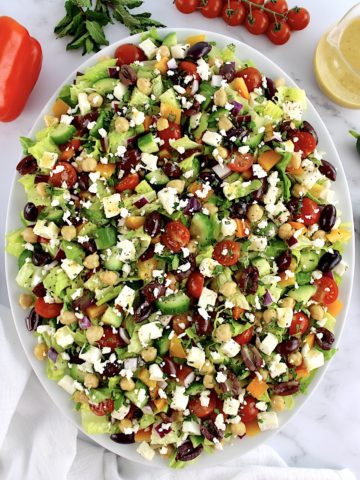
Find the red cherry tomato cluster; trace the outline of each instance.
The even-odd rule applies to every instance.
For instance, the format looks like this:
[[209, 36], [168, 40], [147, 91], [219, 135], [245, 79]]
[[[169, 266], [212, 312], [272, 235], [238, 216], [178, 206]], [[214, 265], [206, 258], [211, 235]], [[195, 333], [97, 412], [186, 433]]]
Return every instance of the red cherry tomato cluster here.
[[307, 27], [310, 21], [310, 14], [304, 7], [296, 7], [289, 9], [286, 0], [175, 0], [176, 9], [185, 14], [189, 14], [199, 10], [204, 17], [211, 18], [222, 17], [227, 24], [234, 27], [244, 24], [247, 30], [254, 35], [266, 34], [270, 41], [275, 44], [281, 45], [287, 42], [291, 35], [291, 31], [301, 30]]

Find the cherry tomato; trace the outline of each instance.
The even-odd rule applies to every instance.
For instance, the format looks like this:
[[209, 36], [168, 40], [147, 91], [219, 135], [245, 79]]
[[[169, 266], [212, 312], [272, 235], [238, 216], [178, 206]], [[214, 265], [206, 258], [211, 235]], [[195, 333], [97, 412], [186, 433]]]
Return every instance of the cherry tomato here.
[[179, 382], [180, 385], [184, 385], [184, 383], [186, 379], [189, 375], [193, 373], [193, 369], [185, 364], [177, 364], [176, 367], [176, 377], [179, 381]]
[[244, 154], [240, 154], [239, 152], [235, 152], [235, 157], [231, 159], [229, 163], [227, 165], [232, 171], [239, 172], [243, 172], [249, 169], [253, 164], [255, 160], [254, 156], [252, 154], [248, 153]]
[[176, 0], [175, 3], [176, 8], [177, 8], [181, 13], [188, 14], [195, 12], [197, 8], [198, 8], [200, 4], [200, 0]]
[[146, 56], [142, 50], [137, 46], [133, 44], [125, 44], [118, 47], [115, 52], [115, 58], [117, 58], [117, 65], [120, 66], [124, 65], [128, 65], [137, 61], [142, 61], [146, 60]]
[[294, 314], [291, 324], [289, 328], [289, 333], [290, 335], [303, 334], [308, 330], [310, 324], [309, 319], [303, 312], [299, 312]]
[[38, 297], [35, 302], [35, 305], [34, 305], [36, 313], [42, 317], [47, 319], [54, 318], [60, 315], [61, 309], [62, 311], [63, 304], [55, 303], [46, 303], [44, 299], [42, 297]]
[[251, 396], [245, 396], [243, 405], [242, 403], [239, 410], [239, 414], [241, 418], [241, 421], [245, 423], [249, 423], [257, 418], [257, 413], [258, 415], [259, 411], [256, 406], [257, 400], [255, 399]]
[[214, 18], [218, 17], [221, 13], [222, 9], [222, 0], [201, 0], [200, 4], [201, 8], [200, 10], [203, 16], [207, 17], [208, 18]]
[[310, 21], [310, 16], [309, 11], [302, 7], [295, 7], [291, 9], [290, 9], [287, 15], [287, 22], [289, 25], [291, 30], [301, 30], [305, 28], [306, 28]]
[[190, 325], [190, 321], [188, 318], [188, 314], [184, 313], [184, 314], [175, 315], [173, 316], [171, 321], [172, 323], [172, 327], [176, 334], [179, 335], [183, 333]]
[[209, 396], [209, 401], [208, 406], [203, 406], [200, 401], [200, 397], [191, 398], [188, 403], [188, 407], [192, 414], [193, 413], [196, 417], [200, 418], [204, 418], [208, 416], [213, 412], [217, 405], [217, 399], [216, 395], [214, 391], [211, 391], [210, 395]]
[[239, 345], [243, 345], [249, 343], [253, 336], [254, 332], [254, 329], [255, 328], [251, 327], [249, 328], [240, 334], [234, 337], [234, 339]]
[[312, 225], [319, 222], [321, 211], [319, 205], [308, 197], [306, 197], [301, 200], [302, 204], [299, 214], [294, 215], [295, 220], [302, 219], [303, 223], [307, 226]]
[[108, 347], [114, 352], [115, 348], [119, 348], [125, 346], [125, 342], [123, 341], [119, 335], [119, 332], [113, 332], [113, 328], [110, 326], [103, 326], [104, 331], [103, 335], [97, 343], [101, 348]]
[[245, 22], [245, 26], [249, 32], [255, 35], [260, 35], [266, 32], [268, 28], [269, 24], [269, 19], [266, 13], [260, 10], [255, 10], [247, 15]]
[[80, 148], [82, 142], [78, 139], [72, 139], [59, 147], [61, 151], [60, 155], [59, 156], [59, 161], [68, 161], [75, 155], [76, 151]]
[[73, 187], [77, 181], [77, 173], [74, 167], [70, 164], [66, 162], [57, 162], [53, 169], [49, 179], [49, 183], [53, 186], [57, 187], [61, 187], [64, 182], [69, 189]]
[[196, 271], [193, 271], [188, 278], [186, 285], [187, 291], [190, 296], [194, 298], [200, 298], [201, 294], [204, 284], [204, 277], [200, 272]]
[[327, 277], [323, 276], [323, 277], [313, 283], [318, 288], [312, 298], [314, 300], [323, 304], [328, 305], [332, 303], [337, 300], [338, 294], [338, 286], [334, 279]]
[[133, 174], [129, 174], [127, 175], [122, 179], [120, 181], [115, 187], [116, 191], [118, 192], [122, 192], [126, 190], [134, 190], [136, 186], [140, 183], [140, 179], [139, 174], [135, 173]]
[[178, 252], [189, 243], [190, 239], [190, 233], [186, 226], [180, 221], [172, 221], [167, 224], [165, 228], [165, 232], [162, 236], [162, 243], [173, 252]]
[[286, 43], [289, 39], [291, 35], [290, 27], [285, 21], [281, 20], [277, 20], [276, 22], [272, 22], [269, 26], [267, 33], [269, 40], [273, 43], [277, 45], [281, 45]]
[[246, 14], [246, 10], [243, 4], [235, 0], [233, 0], [228, 3], [225, 3], [222, 10], [222, 16], [224, 20], [228, 25], [232, 26], [236, 26], [240, 25], [244, 22]]
[[200, 80], [200, 76], [197, 71], [197, 65], [192, 62], [188, 61], [181, 61], [178, 66], [179, 70], [185, 72], [189, 75], [191, 75], [195, 77], [195, 79], [199, 81]]
[[240, 257], [240, 244], [231, 240], [223, 240], [215, 245], [213, 253], [213, 258], [217, 261], [224, 266], [231, 266], [236, 264]]
[[265, 7], [275, 13], [279, 14], [283, 14], [287, 12], [288, 10], [288, 6], [286, 0], [269, 0], [265, 5]]
[[172, 139], [176, 140], [182, 137], [181, 126], [173, 122], [169, 122], [169, 126], [167, 129], [160, 131], [157, 132], [158, 137], [165, 142], [164, 143], [161, 147], [163, 149], [167, 149], [171, 148], [169, 142]]
[[97, 404], [89, 404], [92, 411], [95, 415], [100, 416], [104, 416], [114, 411], [114, 401], [111, 399], [107, 399]]
[[251, 92], [256, 88], [260, 87], [262, 84], [262, 77], [258, 69], [257, 69], [253, 67], [248, 67], [236, 72], [235, 78], [236, 77], [242, 77], [247, 87], [249, 92]]
[[304, 131], [296, 131], [291, 134], [291, 139], [294, 144], [294, 152], [301, 152], [301, 158], [303, 159], [309, 156], [315, 150], [316, 146], [316, 140], [312, 134], [308, 132]]

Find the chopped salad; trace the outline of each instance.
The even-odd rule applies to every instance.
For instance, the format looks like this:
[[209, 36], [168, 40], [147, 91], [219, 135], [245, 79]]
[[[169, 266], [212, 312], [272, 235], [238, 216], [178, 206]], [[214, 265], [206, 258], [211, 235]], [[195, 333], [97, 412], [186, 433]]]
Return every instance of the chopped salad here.
[[350, 234], [334, 204], [332, 184], [336, 179], [336, 170], [317, 148], [318, 140], [315, 130], [303, 117], [307, 101], [303, 90], [266, 77], [252, 62], [239, 59], [233, 45], [221, 48], [201, 35], [180, 41], [173, 32], [162, 38], [155, 30], [144, 35], [139, 45], [126, 44], [118, 47], [113, 58], [107, 58], [77, 74], [73, 84], [63, 86], [42, 130], [33, 138], [21, 138], [25, 156], [16, 167], [28, 199], [21, 216], [23, 227], [8, 236], [8, 252], [18, 257], [17, 284], [25, 290], [18, 302], [28, 310], [25, 326], [36, 334], [35, 357], [44, 362], [47, 375], [72, 396], [87, 434], [109, 434], [112, 440], [121, 444], [138, 443], [137, 452], [150, 461], [156, 453], [168, 458], [171, 467], [182, 467], [204, 452], [219, 450], [234, 440], [278, 428], [278, 413], [292, 407], [298, 394], [305, 391], [317, 370], [333, 355], [335, 317], [342, 308], [337, 288], [347, 267], [341, 256]]

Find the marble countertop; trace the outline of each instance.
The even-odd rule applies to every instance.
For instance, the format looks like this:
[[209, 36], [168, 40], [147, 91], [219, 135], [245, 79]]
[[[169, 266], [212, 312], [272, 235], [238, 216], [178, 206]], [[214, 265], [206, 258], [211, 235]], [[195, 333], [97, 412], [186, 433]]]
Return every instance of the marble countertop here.
[[[360, 280], [360, 264], [358, 256], [355, 271], [355, 286], [346, 328], [341, 343], [341, 349], [334, 359], [325, 377], [311, 399], [288, 425], [269, 442], [283, 457], [289, 465], [307, 467], [347, 467], [360, 474], [360, 443], [359, 439], [360, 411], [357, 405], [360, 397], [360, 383], [359, 379], [360, 363], [359, 349], [360, 335], [360, 299], [357, 293]], [[310, 10], [312, 17], [310, 25], [305, 31], [295, 35], [285, 46], [276, 47], [265, 39], [252, 36], [242, 28], [230, 28], [219, 19], [209, 21], [199, 14], [186, 16], [176, 12], [171, 0], [144, 0], [144, 7], [153, 12], [155, 17], [168, 26], [201, 28], [233, 36], [260, 50], [280, 66], [304, 89], [324, 120], [332, 136], [344, 165], [350, 187], [355, 218], [357, 251], [359, 251], [360, 183], [360, 158], [356, 153], [353, 139], [348, 134], [349, 128], [360, 129], [360, 111], [347, 110], [333, 104], [321, 93], [313, 78], [312, 59], [315, 46], [322, 33], [338, 20], [353, 5], [354, 0], [343, 0], [330, 3], [326, 0], [301, 0], [301, 4]], [[26, 135], [47, 99], [63, 81], [83, 60], [80, 52], [65, 52], [65, 40], [56, 40], [52, 32], [54, 25], [63, 15], [63, 0], [14, 0], [2, 4], [0, 14], [12, 16], [27, 27], [43, 46], [44, 60], [40, 78], [22, 116], [11, 124], [0, 124], [1, 165], [0, 196], [0, 252], [3, 250], [6, 209], [13, 173], [20, 154], [19, 135]], [[110, 43], [128, 34], [126, 29], [120, 25], [111, 25], [106, 31]], [[0, 259], [0, 303], [8, 305], [2, 255]], [[289, 1], [292, 6], [297, 2]]]

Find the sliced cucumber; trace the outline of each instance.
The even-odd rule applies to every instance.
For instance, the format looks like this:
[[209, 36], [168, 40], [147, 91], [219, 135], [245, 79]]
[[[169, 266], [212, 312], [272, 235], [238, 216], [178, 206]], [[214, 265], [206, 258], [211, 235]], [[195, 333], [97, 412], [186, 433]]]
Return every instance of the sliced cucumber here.
[[170, 295], [161, 299], [156, 302], [156, 305], [160, 310], [163, 314], [172, 315], [183, 313], [187, 312], [189, 308], [190, 304], [190, 298], [184, 293], [180, 292], [175, 294]]
[[191, 237], [198, 241], [201, 246], [207, 245], [213, 240], [213, 236], [212, 231], [210, 217], [202, 213], [195, 213], [192, 219], [190, 229]]
[[316, 269], [317, 266], [319, 261], [319, 255], [312, 251], [308, 251], [310, 252], [305, 252], [301, 254], [300, 263], [300, 267], [301, 271], [306, 272], [310, 272]]
[[145, 177], [148, 182], [153, 186], [160, 185], [158, 186], [165, 185], [169, 182], [169, 179], [161, 169], [157, 169], [146, 174]]
[[113, 92], [116, 85], [120, 83], [119, 79], [109, 78], [103, 78], [94, 83], [92, 88], [99, 94], [104, 96]]
[[105, 258], [104, 263], [104, 267], [108, 270], [116, 271], [120, 271], [121, 270], [123, 266], [123, 262], [119, 259], [120, 255], [119, 251], [116, 247], [112, 247], [111, 250], [111, 254]]
[[60, 124], [55, 127], [55, 128], [51, 134], [50, 133], [50, 138], [58, 145], [62, 144], [66, 142], [72, 138], [76, 131], [76, 127], [72, 125]]

